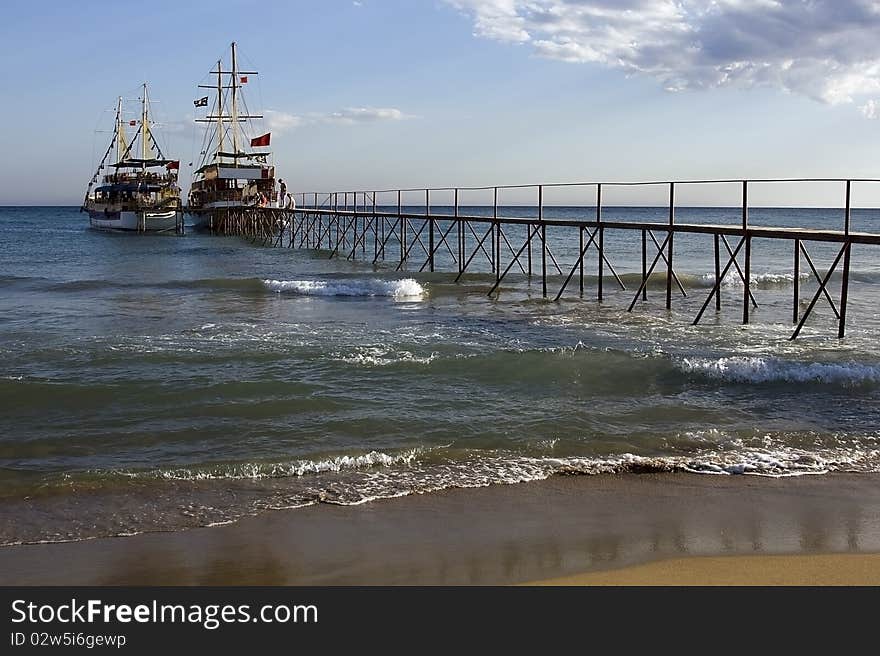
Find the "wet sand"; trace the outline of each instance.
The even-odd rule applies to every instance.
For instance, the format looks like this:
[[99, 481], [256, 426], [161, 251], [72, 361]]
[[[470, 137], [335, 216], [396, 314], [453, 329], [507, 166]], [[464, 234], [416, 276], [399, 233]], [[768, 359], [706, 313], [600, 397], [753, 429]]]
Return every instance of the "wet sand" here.
[[792, 586], [805, 585], [865, 585], [880, 586], [880, 554], [836, 554], [804, 555], [796, 555], [692, 557], [665, 560], [608, 571], [590, 572], [536, 582], [530, 585], [559, 586], [626, 586], [709, 585], [725, 586], [780, 585]]
[[[781, 479], [675, 474], [558, 477], [545, 481], [518, 485], [453, 490], [353, 506], [322, 505], [286, 511], [273, 511], [224, 526], [68, 543], [0, 547], [0, 585], [199, 585], [506, 584], [551, 580], [555, 583], [818, 583], [878, 583], [879, 558], [857, 556], [880, 553], [880, 475], [831, 475]], [[840, 577], [815, 578], [826, 568]], [[778, 558], [782, 555], [811, 556], [810, 560]], [[826, 558], [826, 554], [847, 554], [846, 558]], [[781, 579], [778, 572], [787, 571], [792, 578]], [[647, 569], [626, 569], [647, 563]]]

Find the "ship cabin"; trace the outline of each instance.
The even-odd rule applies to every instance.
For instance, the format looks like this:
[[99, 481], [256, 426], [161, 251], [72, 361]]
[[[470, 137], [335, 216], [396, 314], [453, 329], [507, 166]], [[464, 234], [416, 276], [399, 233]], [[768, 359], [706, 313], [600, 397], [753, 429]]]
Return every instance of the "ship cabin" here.
[[93, 197], [95, 204], [105, 206], [106, 210], [123, 211], [174, 206], [179, 205], [179, 188], [177, 184], [177, 174], [171, 170], [160, 172], [150, 171], [146, 168], [166, 167], [170, 164], [177, 164], [171, 160], [157, 159], [147, 160], [133, 159], [113, 164], [116, 172], [102, 176], [103, 184], [94, 190]]
[[225, 206], [242, 204], [260, 206], [274, 203], [277, 199], [274, 181], [274, 167], [263, 164], [243, 164], [233, 165], [222, 163], [211, 163], [200, 168], [194, 173], [201, 178], [194, 181], [190, 193], [190, 204], [195, 207], [203, 207], [219, 204]]

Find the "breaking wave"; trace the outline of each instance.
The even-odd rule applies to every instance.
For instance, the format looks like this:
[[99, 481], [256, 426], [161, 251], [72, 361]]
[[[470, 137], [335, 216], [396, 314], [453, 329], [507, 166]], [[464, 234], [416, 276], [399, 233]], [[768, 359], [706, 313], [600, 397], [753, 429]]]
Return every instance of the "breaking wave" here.
[[[750, 286], [760, 288], [783, 287], [793, 285], [795, 278], [793, 273], [768, 273], [750, 274]], [[734, 270], [729, 270], [722, 280], [722, 287], [744, 287], [743, 281], [739, 274]], [[700, 276], [696, 276], [693, 282], [698, 286], [712, 288], [715, 283], [715, 277], [714, 273], [708, 273]], [[798, 276], [800, 281], [807, 281], [810, 277], [810, 273], [802, 273]]]
[[771, 383], [776, 382], [799, 383], [817, 383], [853, 387], [880, 384], [880, 365], [851, 362], [832, 363], [787, 361], [775, 358], [754, 356], [750, 357], [738, 356], [717, 358], [683, 358], [678, 365], [685, 373], [701, 375], [710, 378], [729, 382], [748, 383]]
[[[555, 475], [578, 475], [672, 473], [751, 475], [782, 477], [833, 472], [876, 472], [880, 467], [880, 446], [876, 437], [866, 436], [859, 440], [850, 440], [843, 446], [807, 450], [773, 443], [773, 438], [765, 437], [766, 447], [747, 446], [740, 440], [729, 440], [723, 435], [715, 435], [689, 454], [648, 456], [629, 453], [598, 456], [571, 456], [533, 455], [503, 450], [486, 452], [452, 449], [452, 445], [430, 448], [418, 447], [391, 454], [377, 451], [355, 456], [347, 455], [285, 463], [256, 463], [115, 473], [129, 477], [176, 481], [300, 479], [328, 473], [335, 474], [329, 487], [325, 482], [314, 486], [306, 480], [309, 495], [320, 501], [348, 504], [457, 487], [465, 488], [543, 480]], [[541, 441], [539, 449], [552, 452], [555, 447]]]
[[399, 280], [387, 281], [376, 279], [346, 280], [264, 280], [263, 283], [270, 289], [277, 292], [290, 292], [302, 295], [317, 296], [339, 296], [362, 297], [384, 296], [396, 299], [413, 298], [420, 298], [426, 296], [426, 290], [414, 279], [408, 278]]
[[[225, 464], [143, 471], [90, 472], [108, 485], [71, 478], [67, 484], [76, 485], [80, 495], [43, 496], [27, 502], [30, 511], [38, 507], [42, 521], [0, 525], [0, 545], [83, 540], [96, 537], [222, 525], [270, 510], [294, 509], [319, 504], [353, 506], [384, 499], [432, 493], [448, 489], [520, 484], [560, 476], [624, 475], [686, 473], [709, 475], [748, 475], [778, 478], [837, 472], [880, 472], [880, 439], [867, 435], [817, 449], [786, 446], [768, 436], [758, 440], [765, 446], [751, 445], [712, 431], [689, 439], [703, 445], [682, 453], [659, 456], [624, 453], [615, 455], [553, 456], [558, 444], [542, 441], [528, 451], [454, 449], [450, 443], [441, 447], [420, 447], [393, 453], [375, 452], [278, 463]], [[81, 521], [84, 506], [96, 509], [112, 504], [116, 513], [88, 515], [88, 522]], [[121, 489], [113, 480], [137, 478], [141, 485]], [[151, 482], [169, 487], [156, 488]], [[47, 524], [44, 515], [53, 517]]]
[[414, 448], [395, 455], [376, 451], [358, 455], [344, 455], [316, 460], [300, 460], [284, 463], [246, 463], [200, 467], [153, 470], [144, 472], [121, 471], [116, 473], [126, 477], [185, 481], [286, 478], [329, 472], [339, 472], [397, 465], [411, 464], [424, 449]]

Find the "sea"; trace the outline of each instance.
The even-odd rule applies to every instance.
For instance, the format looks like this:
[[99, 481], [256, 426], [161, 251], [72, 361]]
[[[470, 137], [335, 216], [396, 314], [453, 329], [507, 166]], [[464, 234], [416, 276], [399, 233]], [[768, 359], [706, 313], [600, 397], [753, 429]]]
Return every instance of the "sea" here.
[[[880, 470], [880, 248], [853, 246], [846, 337], [838, 340], [836, 314], [823, 295], [797, 340], [792, 340], [794, 305], [803, 313], [817, 289], [816, 277], [802, 257], [796, 301], [793, 241], [753, 240], [751, 323], [742, 325], [743, 284], [733, 266], [723, 281], [721, 312], [711, 303], [698, 326], [692, 323], [715, 283], [712, 236], [682, 234], [675, 237], [675, 268], [687, 296], [674, 286], [672, 310], [665, 308], [665, 273], [662, 259], [642, 298], [628, 311], [641, 279], [641, 232], [606, 230], [603, 301], [596, 300], [598, 267], [595, 249], [586, 256], [583, 296], [576, 274], [558, 301], [553, 299], [577, 260], [578, 230], [548, 227], [548, 299], [542, 293], [539, 243], [534, 244], [532, 278], [511, 258], [523, 243], [523, 227], [505, 227], [501, 266], [513, 265], [496, 294], [488, 295], [496, 277], [480, 249], [458, 282], [455, 230], [440, 244], [434, 273], [425, 272], [418, 244], [403, 267], [393, 238], [386, 246], [386, 259], [373, 265], [373, 246], [331, 256], [330, 251], [299, 248], [189, 231], [183, 236], [95, 232], [76, 207], [6, 207], [0, 215], [0, 545], [68, 541], [219, 525], [264, 512], [325, 504], [356, 505], [456, 488], [526, 484], [550, 477], [689, 472], [696, 476], [786, 477]], [[840, 229], [841, 209], [752, 208], [751, 225]], [[677, 222], [739, 223], [738, 208], [677, 208]], [[608, 207], [605, 220], [667, 221], [666, 208]], [[838, 253], [839, 245], [809, 242], [805, 245], [821, 277]], [[880, 233], [880, 210], [858, 209], [853, 214], [853, 229]], [[592, 218], [590, 207], [546, 207], [546, 219]], [[831, 276], [828, 294], [839, 305], [841, 276]], [[534, 208], [504, 207], [503, 216], [529, 216]], [[486, 229], [473, 223], [469, 251]], [[489, 208], [460, 208], [460, 212], [485, 215]], [[649, 239], [649, 264], [658, 252]]]

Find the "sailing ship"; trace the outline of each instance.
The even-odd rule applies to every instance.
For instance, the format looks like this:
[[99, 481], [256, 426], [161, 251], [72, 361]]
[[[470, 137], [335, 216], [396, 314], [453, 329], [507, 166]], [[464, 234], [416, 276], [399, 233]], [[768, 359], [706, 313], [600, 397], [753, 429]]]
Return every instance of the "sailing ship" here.
[[[154, 125], [150, 120], [147, 84], [142, 86], [140, 119], [126, 121], [123, 112], [123, 98], [118, 97], [113, 137], [89, 184], [81, 211], [89, 212], [90, 226], [97, 229], [148, 232], [161, 232], [179, 230], [182, 225], [182, 215], [178, 182], [179, 161], [165, 158], [153, 132]], [[130, 141], [126, 132], [126, 126], [135, 129]], [[107, 166], [114, 171], [102, 175]], [[107, 165], [114, 153], [112, 164]]]
[[198, 217], [197, 228], [208, 224], [215, 214], [235, 208], [274, 205], [277, 201], [275, 186], [275, 170], [271, 160], [271, 153], [266, 149], [270, 144], [271, 134], [267, 132], [256, 136], [256, 122], [264, 116], [249, 113], [243, 91], [251, 76], [258, 75], [257, 71], [239, 70], [237, 47], [234, 41], [231, 45], [231, 59], [229, 67], [225, 68], [222, 59], [217, 61], [215, 70], [209, 71], [213, 84], [200, 84], [199, 88], [213, 91], [214, 99], [210, 103], [208, 95], [194, 101], [195, 107], [207, 107], [207, 115], [195, 120], [206, 125], [198, 166], [194, 172], [187, 210]]

